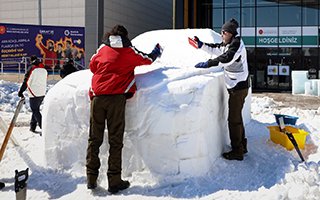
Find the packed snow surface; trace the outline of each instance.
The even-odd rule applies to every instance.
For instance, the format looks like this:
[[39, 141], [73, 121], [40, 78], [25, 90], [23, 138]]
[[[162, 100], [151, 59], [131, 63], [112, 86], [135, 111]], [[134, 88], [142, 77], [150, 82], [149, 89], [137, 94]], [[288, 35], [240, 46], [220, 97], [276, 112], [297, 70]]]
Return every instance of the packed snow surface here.
[[[150, 66], [138, 66], [135, 71], [138, 90], [134, 97], [128, 101], [126, 111], [126, 130], [123, 155], [123, 171], [125, 175], [147, 169], [156, 174], [167, 175], [201, 176], [207, 173], [214, 162], [221, 154], [224, 148], [229, 142], [227, 124], [227, 107], [228, 95], [224, 81], [223, 73], [220, 67], [208, 69], [197, 69], [193, 66], [198, 62], [206, 60], [212, 56], [201, 50], [197, 50], [188, 43], [188, 38], [197, 35], [202, 39], [209, 42], [219, 41], [220, 36], [211, 30], [173, 30], [155, 31], [144, 33], [133, 40], [133, 44], [142, 51], [150, 52], [156, 43], [160, 43], [164, 49], [161, 58]], [[72, 74], [55, 85], [48, 93], [45, 99], [43, 112], [44, 118], [43, 129], [45, 140], [45, 149], [47, 164], [53, 168], [82, 168], [85, 164], [86, 149], [89, 127], [89, 103], [88, 92], [92, 75], [88, 70]], [[105, 142], [100, 152], [102, 163], [106, 163], [108, 155], [108, 143]], [[250, 93], [244, 111], [245, 121], [250, 121]], [[107, 166], [102, 164], [100, 180], [104, 180]], [[104, 140], [107, 141], [107, 133]]]

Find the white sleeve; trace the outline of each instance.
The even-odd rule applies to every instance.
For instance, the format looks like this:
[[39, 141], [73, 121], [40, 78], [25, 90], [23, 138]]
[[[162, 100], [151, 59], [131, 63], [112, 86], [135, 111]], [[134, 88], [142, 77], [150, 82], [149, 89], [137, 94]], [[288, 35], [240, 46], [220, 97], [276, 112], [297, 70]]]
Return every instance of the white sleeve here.
[[223, 53], [221, 49], [217, 47], [218, 48], [213, 48], [204, 43], [200, 49], [203, 50], [208, 53], [211, 54], [218, 56], [222, 54]]

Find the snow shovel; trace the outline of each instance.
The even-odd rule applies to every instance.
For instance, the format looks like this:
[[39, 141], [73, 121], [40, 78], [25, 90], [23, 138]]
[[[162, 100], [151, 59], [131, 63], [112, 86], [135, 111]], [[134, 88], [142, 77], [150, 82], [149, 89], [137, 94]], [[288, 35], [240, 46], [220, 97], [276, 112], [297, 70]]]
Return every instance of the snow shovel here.
[[25, 169], [27, 170], [23, 170], [19, 172], [17, 171], [19, 170], [15, 170], [15, 184], [16, 200], [26, 200], [27, 193], [27, 183], [26, 183], [28, 179], [28, 172], [29, 168]]
[[16, 120], [21, 109], [23, 104], [24, 104], [25, 100], [25, 98], [21, 98], [17, 106], [13, 117], [6, 134], [2, 145], [0, 151], [0, 161], [2, 160], [7, 144], [11, 135], [13, 129], [15, 125]]
[[302, 155], [300, 150], [299, 149], [298, 145], [292, 133], [287, 131], [286, 131], [284, 123], [284, 121], [283, 117], [280, 117], [279, 120], [279, 125], [280, 131], [286, 134], [289, 140], [290, 140], [298, 154], [302, 161], [303, 162], [305, 161]]

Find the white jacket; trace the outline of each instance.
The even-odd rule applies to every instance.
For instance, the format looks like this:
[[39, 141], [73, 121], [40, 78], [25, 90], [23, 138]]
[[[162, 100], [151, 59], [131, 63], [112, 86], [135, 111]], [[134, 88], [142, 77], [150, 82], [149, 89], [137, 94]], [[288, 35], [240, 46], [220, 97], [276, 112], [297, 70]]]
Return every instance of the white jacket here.
[[26, 72], [24, 80], [19, 92], [19, 93], [23, 93], [27, 88], [28, 90], [29, 97], [33, 98], [34, 97], [40, 97], [45, 96], [47, 83], [47, 78], [48, 74], [47, 71], [42, 63], [38, 63], [28, 68], [27, 72]]
[[28, 93], [30, 97], [38, 97], [45, 96], [47, 83], [47, 76], [48, 74], [46, 69], [42, 68], [35, 68], [30, 75], [28, 81], [27, 80]]
[[209, 68], [210, 66], [210, 61], [215, 61], [219, 66], [223, 67], [224, 71], [225, 82], [228, 89], [234, 88], [239, 82], [246, 81], [248, 78], [249, 72], [248, 70], [247, 55], [244, 43], [239, 37], [235, 37], [231, 43], [224, 46], [220, 44], [205, 44], [200, 48], [207, 52], [217, 56], [214, 60], [209, 60]]

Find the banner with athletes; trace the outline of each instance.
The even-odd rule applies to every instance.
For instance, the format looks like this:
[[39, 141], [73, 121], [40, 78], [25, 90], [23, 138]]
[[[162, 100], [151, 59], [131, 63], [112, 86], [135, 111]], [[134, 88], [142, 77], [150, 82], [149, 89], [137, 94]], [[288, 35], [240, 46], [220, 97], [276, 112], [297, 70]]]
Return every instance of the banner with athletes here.
[[0, 62], [5, 63], [21, 62], [23, 57], [30, 57], [31, 55], [35, 55], [43, 59], [44, 64], [48, 67], [52, 68], [59, 64], [59, 60], [72, 59], [80, 63], [84, 63], [84, 53], [85, 49], [84, 45], [85, 33], [84, 27], [49, 26], [32, 25], [18, 24], [0, 23]]

